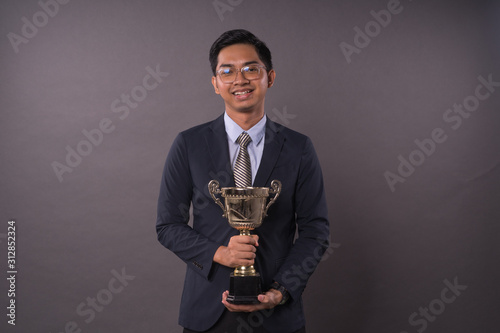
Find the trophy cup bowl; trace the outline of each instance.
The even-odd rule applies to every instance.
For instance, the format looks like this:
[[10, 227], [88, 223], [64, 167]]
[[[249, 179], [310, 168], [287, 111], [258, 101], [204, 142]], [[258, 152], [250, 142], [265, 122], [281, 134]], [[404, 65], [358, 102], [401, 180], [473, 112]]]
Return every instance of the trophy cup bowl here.
[[[209, 192], [213, 199], [221, 208], [223, 212], [223, 217], [227, 218], [230, 226], [238, 230], [240, 234], [250, 236], [250, 231], [260, 226], [269, 208], [275, 201], [278, 197], [281, 191], [281, 182], [277, 180], [271, 181], [271, 188], [265, 187], [225, 187], [219, 190], [219, 182], [216, 180], [211, 180], [208, 185]], [[259, 304], [257, 296], [262, 293], [260, 279], [260, 275], [255, 269], [253, 265], [248, 266], [237, 266], [230, 276], [230, 287], [227, 302], [234, 304]], [[224, 205], [215, 195], [220, 194], [224, 199]], [[270, 194], [274, 195], [267, 204], [267, 200]]]

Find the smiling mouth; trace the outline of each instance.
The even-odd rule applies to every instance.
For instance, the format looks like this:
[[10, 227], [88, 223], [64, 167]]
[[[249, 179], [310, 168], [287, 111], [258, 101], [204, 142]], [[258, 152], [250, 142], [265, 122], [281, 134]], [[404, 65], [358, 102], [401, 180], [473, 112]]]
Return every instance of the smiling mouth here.
[[252, 90], [246, 90], [244, 91], [238, 91], [233, 93], [233, 95], [238, 96], [240, 96], [248, 94], [252, 92]]

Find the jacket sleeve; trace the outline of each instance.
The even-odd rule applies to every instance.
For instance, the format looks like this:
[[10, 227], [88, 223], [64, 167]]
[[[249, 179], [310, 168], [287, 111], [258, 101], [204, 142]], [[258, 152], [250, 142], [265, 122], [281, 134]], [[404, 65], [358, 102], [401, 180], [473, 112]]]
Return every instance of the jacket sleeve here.
[[286, 288], [293, 299], [299, 299], [306, 286], [308, 280], [316, 268], [329, 244], [329, 225], [322, 173], [318, 159], [311, 141], [307, 138], [302, 149], [298, 178], [295, 187], [295, 212], [298, 231], [298, 237], [285, 261], [280, 268], [274, 279]]
[[189, 211], [193, 194], [193, 183], [190, 170], [187, 144], [181, 133], [175, 139], [166, 160], [161, 181], [158, 203], [156, 229], [159, 242], [164, 246], [172, 251], [191, 268], [206, 279], [210, 279], [210, 274], [213, 263], [213, 256], [220, 245], [199, 233], [188, 225], [190, 215]]

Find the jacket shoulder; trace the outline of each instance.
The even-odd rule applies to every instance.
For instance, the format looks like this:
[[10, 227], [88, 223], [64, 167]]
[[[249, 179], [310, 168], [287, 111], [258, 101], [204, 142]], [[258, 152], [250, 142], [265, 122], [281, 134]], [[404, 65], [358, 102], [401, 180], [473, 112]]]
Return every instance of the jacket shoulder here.
[[213, 123], [216, 121], [214, 120], [189, 128], [184, 130], [179, 133], [181, 135], [187, 137], [194, 135], [197, 135], [211, 128]]
[[310, 138], [306, 135], [297, 131], [291, 129], [281, 124], [275, 122], [268, 119], [268, 128], [272, 130], [280, 135], [287, 141], [289, 141], [294, 144], [304, 143], [305, 142], [310, 141]]

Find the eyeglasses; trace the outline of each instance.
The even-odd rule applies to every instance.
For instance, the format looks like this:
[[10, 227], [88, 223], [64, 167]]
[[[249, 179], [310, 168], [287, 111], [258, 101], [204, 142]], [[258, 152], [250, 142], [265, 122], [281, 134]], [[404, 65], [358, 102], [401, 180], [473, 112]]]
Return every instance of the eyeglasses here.
[[222, 68], [216, 72], [219, 76], [223, 83], [233, 83], [237, 78], [238, 72], [241, 72], [244, 78], [248, 80], [255, 80], [260, 78], [261, 68], [265, 68], [265, 66], [253, 64], [251, 65], [245, 66], [241, 68], [232, 67]]

